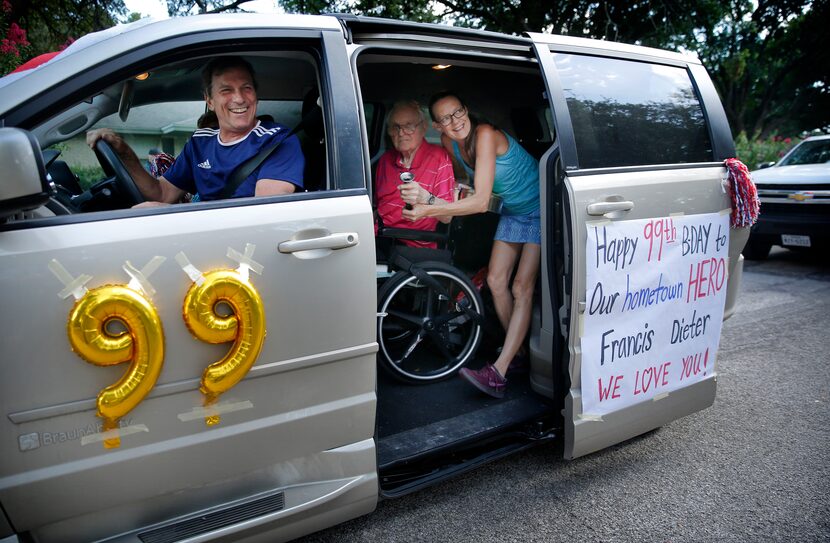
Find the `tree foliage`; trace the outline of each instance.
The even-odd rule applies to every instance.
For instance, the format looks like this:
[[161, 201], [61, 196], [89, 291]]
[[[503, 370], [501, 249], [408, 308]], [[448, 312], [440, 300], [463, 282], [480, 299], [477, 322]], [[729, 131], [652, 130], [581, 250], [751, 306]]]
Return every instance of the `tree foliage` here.
[[123, 0], [8, 0], [11, 7], [10, 19], [27, 31], [27, 37], [32, 46], [32, 53], [37, 54], [60, 49], [85, 34], [111, 27], [128, 14]]
[[683, 44], [698, 54], [709, 69], [720, 94], [734, 133], [746, 132], [752, 137], [766, 138], [775, 133], [795, 134], [803, 130], [827, 126], [830, 122], [830, 43], [826, 24], [830, 17], [830, 4], [826, 0], [810, 1], [789, 0], [753, 2], [749, 0], [734, 0], [716, 20], [710, 20], [696, 28], [694, 36], [687, 36]]
[[[278, 0], [287, 13], [349, 13], [420, 22], [438, 22], [516, 34], [540, 31], [688, 51], [698, 54], [708, 68], [721, 97], [734, 132], [763, 137], [773, 133], [794, 134], [802, 130], [830, 126], [830, 40], [826, 22], [830, 19], [830, 0], [654, 0], [648, 3], [614, 0]], [[123, 0], [4, 0], [11, 7], [0, 27], [7, 40], [23, 38], [17, 50], [28, 40], [31, 55], [58, 49], [77, 36], [128, 20]], [[166, 0], [170, 16], [243, 11], [251, 0]]]
[[442, 22], [444, 15], [432, 0], [399, 0], [395, 1], [375, 0], [280, 0], [280, 4], [286, 11], [294, 13], [319, 14], [326, 13], [345, 13], [411, 21], [416, 22]]
[[253, 0], [167, 0], [168, 14], [171, 16], [182, 16], [200, 14], [230, 12], [245, 11], [244, 4], [251, 2]]
[[700, 0], [655, 0], [650, 2], [567, 0], [404, 0], [379, 2], [375, 0], [282, 0], [281, 5], [288, 11], [307, 13], [341, 12], [429, 22], [440, 21], [458, 25], [516, 34], [541, 31], [694, 52], [699, 55], [709, 70], [721, 96], [734, 132], [765, 137], [773, 132], [793, 133], [830, 124], [830, 70], [827, 22], [830, 18], [829, 0]]

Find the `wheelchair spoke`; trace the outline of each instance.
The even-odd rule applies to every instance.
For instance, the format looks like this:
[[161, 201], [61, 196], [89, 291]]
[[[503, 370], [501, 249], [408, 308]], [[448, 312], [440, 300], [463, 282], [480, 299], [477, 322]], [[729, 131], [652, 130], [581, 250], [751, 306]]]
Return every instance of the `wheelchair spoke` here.
[[401, 359], [394, 361], [397, 365], [399, 365], [404, 362], [412, 353], [418, 345], [423, 339], [422, 333], [416, 334], [416, 336], [401, 358]]
[[387, 309], [387, 314], [393, 316], [401, 320], [415, 325], [420, 328], [421, 324], [422, 326], [423, 319], [418, 315], [410, 313], [405, 313], [399, 310]]
[[468, 337], [463, 334], [455, 333], [450, 333], [448, 336], [449, 343], [455, 346], [463, 346], [468, 341]]
[[443, 326], [450, 323], [459, 324], [463, 324], [467, 320], [456, 320], [466, 316], [463, 312], [450, 311], [445, 314], [438, 316], [433, 319], [433, 323], [437, 326]]
[[442, 354], [450, 363], [456, 359], [455, 355], [449, 351], [444, 339], [443, 335], [436, 330], [427, 330], [427, 333], [432, 340], [432, 342], [439, 350]]
[[477, 318], [483, 307], [479, 294], [460, 271], [444, 264], [432, 263], [409, 275], [399, 272], [379, 295], [379, 313], [385, 315], [378, 320], [378, 335], [381, 359], [394, 376], [410, 382], [428, 382], [449, 377], [474, 354], [481, 339], [481, 321]]

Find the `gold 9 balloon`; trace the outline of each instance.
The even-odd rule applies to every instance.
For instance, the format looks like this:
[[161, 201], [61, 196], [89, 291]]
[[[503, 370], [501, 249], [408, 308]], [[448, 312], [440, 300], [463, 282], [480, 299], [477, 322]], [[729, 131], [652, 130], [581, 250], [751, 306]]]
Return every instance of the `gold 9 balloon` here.
[[[260, 295], [246, 277], [234, 270], [221, 269], [203, 273], [203, 282], [193, 284], [186, 295], [183, 306], [183, 318], [192, 335], [202, 341], [214, 344], [233, 342], [232, 347], [223, 359], [210, 365], [204, 370], [199, 389], [206, 397], [205, 406], [211, 406], [221, 393], [225, 392], [235, 385], [246, 375], [261, 351], [265, 337], [265, 312]], [[217, 312], [217, 307], [223, 303], [231, 308], [231, 315], [223, 316]], [[205, 420], [208, 426], [219, 423], [219, 415], [208, 415]]]
[[[129, 367], [119, 381], [101, 390], [97, 398], [97, 415], [104, 419], [103, 431], [118, 429], [118, 421], [140, 403], [153, 387], [162, 371], [164, 352], [164, 335], [161, 321], [155, 307], [140, 293], [124, 285], [105, 285], [89, 291], [76, 302], [70, 313], [67, 326], [69, 339], [73, 351], [86, 361], [97, 366], [107, 366], [129, 363]], [[120, 439], [116, 437], [103, 441], [106, 448], [120, 447]], [[126, 329], [113, 331], [114, 320]]]

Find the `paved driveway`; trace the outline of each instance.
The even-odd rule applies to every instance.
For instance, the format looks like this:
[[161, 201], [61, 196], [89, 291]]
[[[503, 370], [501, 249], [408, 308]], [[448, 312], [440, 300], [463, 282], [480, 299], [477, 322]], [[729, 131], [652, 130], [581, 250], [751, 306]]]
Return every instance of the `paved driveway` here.
[[679, 541], [830, 541], [830, 259], [821, 260], [775, 248], [769, 260], [761, 263], [747, 263], [738, 311], [724, 326], [719, 359], [719, 393], [714, 407], [605, 451], [570, 462], [562, 461], [559, 446], [545, 446], [492, 464], [464, 476], [404, 498], [382, 502], [374, 514], [307, 537], [304, 542], [354, 541], [407, 542], [605, 541], [610, 542]]

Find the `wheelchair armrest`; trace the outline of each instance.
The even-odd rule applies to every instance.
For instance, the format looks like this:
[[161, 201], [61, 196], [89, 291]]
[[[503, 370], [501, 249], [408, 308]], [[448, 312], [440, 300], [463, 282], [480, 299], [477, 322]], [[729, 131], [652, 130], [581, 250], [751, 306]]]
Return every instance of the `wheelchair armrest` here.
[[413, 240], [431, 242], [446, 242], [449, 237], [448, 233], [436, 231], [429, 231], [414, 229], [395, 228], [383, 227], [378, 230], [378, 236], [396, 239]]

